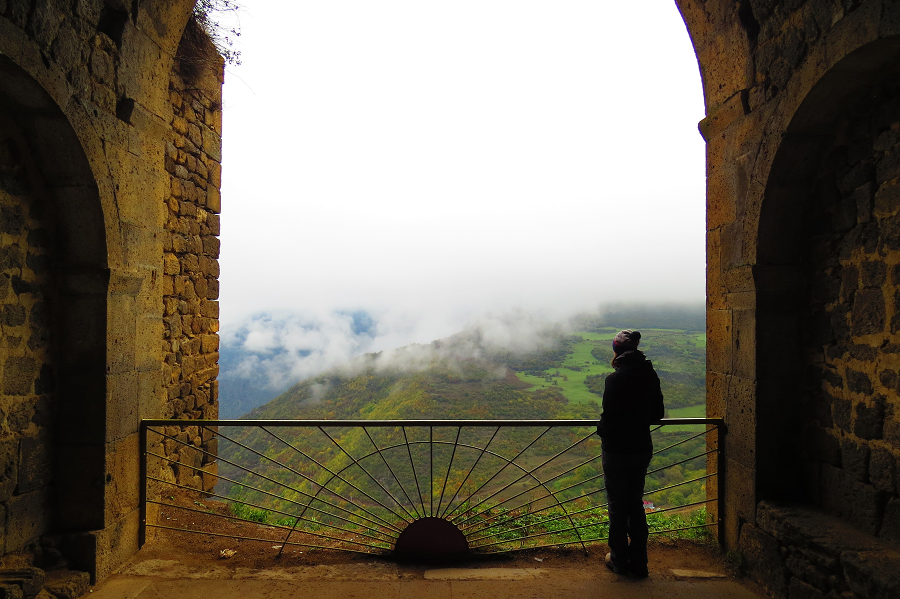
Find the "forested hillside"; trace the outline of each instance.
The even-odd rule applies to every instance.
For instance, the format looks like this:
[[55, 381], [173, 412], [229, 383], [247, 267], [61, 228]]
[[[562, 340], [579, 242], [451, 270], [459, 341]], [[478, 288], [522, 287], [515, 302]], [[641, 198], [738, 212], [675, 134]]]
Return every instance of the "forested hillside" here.
[[[598, 419], [604, 378], [611, 370], [611, 340], [616, 328], [596, 327], [592, 330], [568, 334], [556, 331], [547, 334], [537, 349], [513, 351], [483, 343], [478, 333], [468, 332], [425, 346], [414, 346], [389, 354], [369, 354], [343, 368], [302, 381], [280, 396], [246, 415], [247, 419], [383, 420], [490, 419]], [[697, 331], [644, 329], [641, 347], [653, 361], [661, 377], [668, 412], [676, 416], [702, 416], [704, 410], [705, 336]], [[236, 441], [268, 456], [274, 451], [287, 460], [289, 445], [312, 447], [323, 464], [346, 466], [344, 455], [329, 453], [330, 442], [316, 430], [295, 433], [277, 442], [250, 428], [230, 433]], [[657, 489], [705, 474], [705, 459], [699, 457], [649, 477], [648, 490]], [[660, 492], [651, 499], [661, 505], [683, 505], [705, 498], [704, 485], [700, 482]], [[680, 445], [665, 455], [654, 458], [652, 470], [704, 452], [703, 436]], [[361, 450], [370, 443], [359, 429], [333, 429], [341, 446]], [[688, 432], [683, 428], [673, 427], [655, 432], [655, 444], [661, 448], [683, 440]], [[514, 455], [514, 447], [534, 432], [512, 430], [498, 441], [497, 451]], [[238, 461], [252, 457], [246, 450], [226, 440], [219, 452], [226, 460]], [[219, 470], [235, 480], [246, 480], [242, 472], [231, 472], [226, 463]], [[569, 433], [554, 433], [558, 445], [574, 441]], [[220, 483], [226, 492], [244, 492], [225, 483]], [[598, 472], [598, 463], [584, 475]], [[264, 497], [255, 498], [267, 505]]]

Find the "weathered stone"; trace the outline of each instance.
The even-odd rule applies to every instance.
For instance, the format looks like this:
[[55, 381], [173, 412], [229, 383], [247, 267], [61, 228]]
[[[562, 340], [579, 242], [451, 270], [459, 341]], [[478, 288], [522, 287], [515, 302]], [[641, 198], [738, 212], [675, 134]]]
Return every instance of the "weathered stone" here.
[[860, 482], [843, 470], [838, 469], [828, 464], [822, 464], [821, 469], [821, 486], [820, 491], [822, 506], [825, 510], [845, 519], [861, 530], [869, 534], [875, 534], [879, 528], [880, 522], [879, 518], [881, 498], [879, 492], [871, 485]]
[[25, 599], [30, 599], [35, 597], [40, 593], [45, 581], [45, 573], [42, 569], [33, 567], [26, 567], [28, 568], [0, 569], [0, 585], [5, 586], [14, 585], [21, 589], [22, 595]]
[[0, 502], [5, 502], [12, 494], [18, 482], [18, 448], [19, 440], [15, 437], [3, 439], [0, 443]]
[[873, 361], [877, 355], [877, 349], [868, 345], [859, 344], [850, 345], [849, 351], [852, 358], [862, 361]]
[[58, 599], [78, 599], [87, 593], [90, 586], [90, 577], [88, 573], [68, 570], [58, 570], [56, 571], [47, 572], [45, 588], [47, 590]]
[[47, 486], [52, 482], [53, 462], [53, 450], [52, 441], [47, 431], [42, 431], [38, 436], [24, 436], [19, 443], [19, 454], [18, 483], [16, 489], [17, 494], [26, 493]]
[[48, 488], [43, 488], [32, 492], [13, 496], [7, 503], [6, 548], [8, 552], [20, 550], [49, 529], [51, 522], [50, 501], [50, 492]]
[[855, 190], [853, 194], [853, 198], [856, 204], [857, 210], [857, 219], [859, 223], [866, 223], [871, 221], [873, 208], [872, 193], [872, 183], [866, 183]]
[[859, 270], [854, 266], [846, 266], [841, 271], [841, 301], [850, 301], [859, 287], [860, 275]]
[[889, 449], [879, 446], [874, 446], [871, 450], [869, 461], [869, 478], [876, 489], [890, 493], [896, 492], [897, 488], [897, 460]]
[[841, 554], [841, 561], [850, 589], [859, 596], [874, 599], [891, 599], [900, 596], [900, 553], [884, 551], [868, 551], [862, 552], [848, 551]]
[[858, 336], [873, 334], [881, 332], [885, 329], [885, 301], [881, 289], [862, 289], [856, 293], [851, 314], [851, 330], [853, 335]]
[[824, 599], [825, 593], [814, 587], [802, 581], [795, 577], [792, 577], [788, 589], [788, 596], [791, 599]]
[[888, 501], [884, 513], [882, 526], [880, 532], [880, 536], [893, 543], [900, 545], [900, 497], [894, 497]]
[[850, 401], [838, 398], [833, 398], [832, 402], [832, 406], [834, 422], [837, 426], [846, 432], [852, 432], [852, 404]]
[[5, 326], [9, 326], [11, 327], [24, 325], [26, 321], [26, 316], [25, 307], [21, 305], [4, 305], [3, 308], [2, 321]]
[[10, 357], [5, 360], [3, 368], [3, 393], [7, 395], [26, 395], [32, 392], [33, 383], [36, 377], [38, 369], [38, 364], [34, 358], [26, 357]]
[[219, 316], [219, 307], [217, 301], [208, 300], [204, 300], [201, 304], [201, 313], [203, 317], [218, 318]]
[[747, 523], [741, 527], [740, 536], [740, 549], [750, 573], [770, 595], [781, 597], [786, 596], [788, 573], [783, 563], [778, 543], [775, 539], [751, 524]]
[[881, 185], [875, 195], [875, 210], [876, 214], [889, 215], [895, 214], [900, 206], [900, 185], [891, 181], [887, 181]]
[[841, 444], [836, 437], [830, 434], [821, 427], [818, 426], [809, 428], [807, 442], [807, 448], [810, 459], [825, 462], [837, 467], [842, 466], [842, 457]]
[[845, 471], [861, 482], [866, 482], [868, 479], [868, 469], [870, 453], [870, 449], [868, 445], [864, 443], [858, 443], [849, 438], [845, 438], [840, 441], [841, 455], [841, 463]]
[[879, 375], [879, 380], [883, 386], [889, 389], [896, 389], [898, 384], [898, 377], [897, 372], [891, 369], [884, 369]]
[[13, 583], [0, 583], [0, 599], [24, 599], [24, 594], [20, 586]]
[[854, 433], [861, 438], [869, 440], [882, 438], [885, 412], [885, 397], [875, 397], [871, 399], [871, 405], [861, 403], [856, 405], [856, 415], [854, 427]]
[[855, 370], [849, 367], [846, 372], [847, 387], [850, 391], [867, 395], [871, 395], [873, 391], [873, 387], [871, 381], [866, 373]]

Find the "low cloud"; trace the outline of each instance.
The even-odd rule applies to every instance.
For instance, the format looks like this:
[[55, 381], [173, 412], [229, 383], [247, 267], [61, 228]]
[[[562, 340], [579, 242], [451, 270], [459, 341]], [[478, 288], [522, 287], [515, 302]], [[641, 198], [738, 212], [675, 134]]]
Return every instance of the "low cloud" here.
[[[239, 416], [272, 399], [296, 383], [328, 371], [336, 371], [347, 377], [367, 369], [415, 372], [437, 365], [453, 369], [464, 360], [484, 360], [509, 353], [522, 355], [552, 348], [562, 335], [597, 323], [602, 314], [598, 311], [562, 317], [558, 314], [551, 318], [521, 309], [487, 313], [466, 319], [440, 318], [407, 312], [340, 311], [261, 313], [223, 329], [220, 357], [220, 414], [226, 418]], [[673, 327], [702, 331], [705, 320], [703, 303], [668, 305], [609, 305], [603, 311], [603, 320], [614, 326], [641, 328]], [[316, 383], [312, 389], [311, 401], [320, 401], [329, 388], [324, 384]], [[501, 368], [496, 376], [505, 375]]]
[[[238, 416], [271, 399], [298, 382], [330, 370], [352, 375], [364, 369], [414, 371], [422, 370], [440, 362], [449, 367], [460, 360], [480, 360], [497, 351], [525, 353], [551, 347], [563, 330], [561, 325], [548, 322], [523, 310], [500, 313], [490, 313], [462, 322], [441, 322], [409, 314], [335, 311], [319, 313], [266, 313], [254, 315], [222, 331], [220, 390], [221, 412], [223, 417]], [[314, 390], [313, 399], [322, 397], [327, 389]]]

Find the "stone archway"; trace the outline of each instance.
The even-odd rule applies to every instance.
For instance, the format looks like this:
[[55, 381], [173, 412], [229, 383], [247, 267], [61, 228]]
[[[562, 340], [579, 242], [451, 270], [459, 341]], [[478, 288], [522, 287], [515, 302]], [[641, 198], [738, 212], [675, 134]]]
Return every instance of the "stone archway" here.
[[[0, 57], [0, 124], [3, 151], [0, 232], [0, 251], [3, 255], [0, 295], [4, 295], [2, 394], [6, 419], [0, 426], [9, 453], [4, 456], [8, 479], [0, 500], [5, 502], [8, 521], [5, 552], [17, 551], [45, 532], [78, 532], [104, 528], [106, 453], [107, 294], [109, 285], [106, 234], [98, 187], [82, 146], [71, 124], [44, 88], [6, 56]], [[16, 423], [9, 416], [20, 413]]]
[[893, 492], [893, 459], [886, 445], [890, 443], [891, 421], [884, 414], [895, 408], [900, 361], [895, 336], [900, 330], [899, 271], [893, 268], [900, 260], [900, 185], [900, 90], [895, 81], [900, 68], [900, 42], [881, 40], [863, 46], [840, 60], [814, 85], [792, 117], [772, 163], [760, 212], [756, 281], [756, 342], [757, 364], [756, 441], [757, 499], [800, 501], [825, 508], [872, 535], [880, 532], [883, 508], [879, 492]]

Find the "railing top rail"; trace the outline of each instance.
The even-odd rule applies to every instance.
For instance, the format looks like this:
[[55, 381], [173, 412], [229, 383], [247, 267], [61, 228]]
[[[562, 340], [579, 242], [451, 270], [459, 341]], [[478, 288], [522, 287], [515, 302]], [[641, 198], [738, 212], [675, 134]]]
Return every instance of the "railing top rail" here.
[[[462, 426], [485, 427], [589, 427], [597, 426], [598, 420], [422, 420], [251, 420], [214, 420], [156, 419], [143, 419], [140, 424], [145, 427], [170, 425], [193, 426], [245, 426], [292, 427], [304, 426], [315, 427], [341, 427], [438, 426], [458, 427]], [[725, 419], [715, 418], [665, 418], [650, 424], [655, 425], [713, 425], [722, 427]]]

